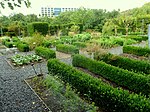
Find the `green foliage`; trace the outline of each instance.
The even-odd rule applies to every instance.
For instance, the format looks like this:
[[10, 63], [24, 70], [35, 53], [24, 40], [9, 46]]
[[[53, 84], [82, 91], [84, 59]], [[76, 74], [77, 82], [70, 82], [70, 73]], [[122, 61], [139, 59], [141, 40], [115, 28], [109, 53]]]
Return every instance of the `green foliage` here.
[[13, 42], [11, 42], [5, 41], [5, 46], [9, 48], [12, 48], [13, 46]]
[[35, 53], [38, 55], [43, 57], [44, 58], [48, 59], [52, 58], [56, 58], [56, 54], [55, 51], [48, 49], [50, 48], [46, 48], [44, 47], [40, 46], [35, 48]]
[[145, 48], [133, 46], [123, 46], [123, 53], [136, 54], [134, 55], [143, 56], [149, 56], [150, 54], [150, 49], [149, 48]]
[[86, 43], [82, 42], [74, 42], [73, 45], [80, 49], [81, 48], [85, 48], [86, 47]]
[[21, 40], [17, 37], [12, 37], [12, 41], [15, 42], [19, 42]]
[[52, 46], [52, 42], [50, 41], [45, 40], [42, 44], [43, 47], [47, 47], [48, 48]]
[[150, 63], [149, 63], [146, 61], [142, 61], [128, 58], [115, 55], [108, 53], [104, 54], [96, 53], [94, 55], [94, 59], [98, 60], [99, 61], [103, 61], [108, 64], [110, 64], [117, 67], [129, 70], [130, 71], [139, 72], [147, 74], [150, 74]]
[[0, 4], [3, 9], [4, 9], [6, 5], [12, 10], [16, 7], [21, 7], [21, 4], [24, 3], [27, 8], [30, 7], [31, 3], [30, 4], [29, 0], [16, 0], [18, 1], [14, 0], [9, 1], [11, 0], [3, 0], [5, 1], [1, 1]]
[[28, 33], [29, 31], [30, 35], [34, 35], [32, 34], [36, 32], [43, 34], [41, 35], [46, 35], [48, 32], [48, 23], [44, 22], [46, 23], [42, 22], [34, 22], [28, 25]]
[[[146, 98], [143, 96], [131, 93], [131, 95], [128, 91], [111, 87], [111, 86], [104, 83], [100, 80], [78, 70], [70, 66], [60, 62], [59, 61], [55, 59], [50, 59], [52, 60], [48, 60], [47, 66], [49, 71], [55, 75], [59, 76], [63, 81], [67, 82], [77, 89], [81, 94], [85, 94], [88, 95], [91, 100], [95, 102], [95, 104], [99, 106], [100, 107], [105, 108], [105, 111], [109, 111], [124, 112], [136, 112], [134, 111], [149, 112], [150, 110], [150, 103], [148, 98]], [[89, 66], [89, 64], [93, 65], [90, 63], [88, 63]], [[87, 61], [86, 59], [85, 62]], [[95, 68], [94, 66], [93, 69]], [[81, 63], [80, 61], [79, 63]]]
[[103, 62], [94, 60], [91, 59], [80, 55], [75, 55], [74, 54], [73, 59], [72, 63], [74, 67], [75, 66], [85, 68], [94, 73], [98, 75], [100, 75], [107, 79], [108, 79], [114, 82], [118, 85], [128, 88], [128, 89], [137, 93], [141, 93], [145, 95], [149, 95], [150, 91], [150, 85], [148, 84], [150, 80], [150, 79], [145, 76], [131, 72], [122, 69], [114, 66], [112, 66]]
[[21, 42], [19, 42], [18, 44], [17, 42], [17, 47], [19, 51], [23, 52], [27, 52], [31, 49], [29, 49], [29, 45]]
[[11, 56], [11, 60], [14, 66], [21, 66], [27, 64], [29, 64], [33, 62], [37, 62], [43, 59], [41, 58], [43, 57], [41, 57], [37, 55], [31, 54], [33, 55], [25, 55], [27, 56], [19, 55], [18, 54], [16, 55], [12, 57]]
[[50, 90], [51, 97], [52, 95], [56, 96], [56, 100], [59, 101], [60, 105], [63, 106], [62, 112], [63, 111], [79, 112], [83, 111], [96, 112], [96, 107], [92, 105], [87, 103], [78, 96], [78, 94], [76, 94], [74, 90], [72, 90], [71, 86], [68, 84], [64, 84], [63, 81], [62, 81], [57, 77], [55, 77], [50, 74], [43, 80], [43, 85], [46, 86], [48, 90]]
[[62, 52], [72, 54], [78, 54], [79, 53], [79, 49], [75, 46], [71, 45], [58, 44], [57, 46], [56, 44], [56, 50]]
[[148, 40], [148, 37], [147, 36], [143, 36], [131, 35], [127, 35], [129, 36], [125, 36], [122, 38], [131, 39], [132, 39], [139, 42]]
[[29, 46], [31, 50], [32, 50], [37, 47], [42, 45], [42, 44], [44, 41], [44, 36], [43, 36], [38, 33], [34, 33], [32, 37], [27, 37], [23, 38], [22, 42], [23, 41], [26, 42]]

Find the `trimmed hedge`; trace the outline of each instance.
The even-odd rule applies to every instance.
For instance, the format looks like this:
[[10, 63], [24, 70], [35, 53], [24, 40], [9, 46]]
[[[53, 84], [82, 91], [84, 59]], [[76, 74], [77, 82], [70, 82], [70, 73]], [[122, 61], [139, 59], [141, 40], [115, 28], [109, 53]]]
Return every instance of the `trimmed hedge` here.
[[56, 50], [62, 52], [72, 54], [78, 54], [79, 53], [79, 49], [76, 47], [72, 45], [69, 45], [59, 44], [57, 45], [56, 46]]
[[46, 35], [48, 32], [48, 27], [49, 29], [48, 23], [44, 22], [34, 22], [30, 24], [29, 23], [27, 28], [29, 33], [31, 36], [34, 32], [38, 32], [42, 34], [42, 35]]
[[115, 55], [108, 53], [103, 54], [95, 53], [94, 55], [94, 59], [99, 61], [103, 61], [108, 64], [110, 64], [117, 67], [129, 70], [130, 71], [138, 72], [148, 74], [150, 74], [150, 63], [149, 63], [146, 61], [142, 61], [128, 58], [120, 56]]
[[74, 55], [73, 58], [72, 62], [73, 66], [81, 67], [85, 68], [94, 73], [98, 75], [100, 75], [114, 82], [118, 85], [128, 88], [128, 89], [137, 93], [141, 93], [145, 95], [149, 95], [150, 91], [150, 83], [149, 85], [150, 79], [145, 76], [131, 72], [122, 69], [114, 66], [112, 66], [103, 62], [94, 60], [91, 59], [80, 55]]
[[29, 50], [29, 45], [27, 44], [25, 44], [21, 42], [17, 43], [16, 42], [18, 50], [22, 52], [28, 52]]
[[43, 57], [47, 59], [54, 58], [56, 58], [56, 54], [55, 51], [51, 50], [51, 49], [40, 46], [35, 48], [35, 53], [38, 55]]
[[12, 48], [13, 46], [13, 42], [11, 42], [5, 41], [5, 46], [9, 48]]
[[104, 83], [100, 80], [91, 76], [90, 75], [80, 71], [71, 66], [65, 64], [55, 59], [49, 59], [47, 65], [49, 72], [60, 77], [64, 82], [67, 82], [77, 89], [81, 94], [85, 94], [89, 96], [94, 103], [98, 106], [105, 109], [105, 111], [109, 111], [124, 112], [139, 112], [137, 111], [144, 112], [149, 112], [150, 110], [150, 103], [149, 99], [148, 99], [143, 96], [135, 94], [130, 94], [128, 91], [120, 89], [114, 88]]
[[134, 55], [142, 56], [146, 56], [150, 55], [150, 49], [149, 48], [145, 48], [133, 46], [123, 46], [123, 53], [136, 54]]
[[52, 42], [48, 41], [44, 41], [42, 44], [43, 47], [47, 47], [48, 48], [52, 46]]
[[85, 48], [86, 47], [86, 43], [82, 42], [75, 42], [72, 44], [78, 48]]

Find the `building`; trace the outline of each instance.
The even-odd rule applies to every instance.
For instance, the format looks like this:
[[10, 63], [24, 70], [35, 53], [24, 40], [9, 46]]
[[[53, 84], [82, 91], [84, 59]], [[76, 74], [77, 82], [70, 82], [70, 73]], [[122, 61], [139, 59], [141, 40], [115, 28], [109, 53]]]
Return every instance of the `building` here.
[[79, 9], [80, 8], [66, 8], [54, 7], [50, 7], [46, 6], [48, 7], [41, 7], [41, 16], [43, 17], [47, 16], [48, 17], [54, 17], [58, 16], [61, 12], [71, 11], [75, 11]]

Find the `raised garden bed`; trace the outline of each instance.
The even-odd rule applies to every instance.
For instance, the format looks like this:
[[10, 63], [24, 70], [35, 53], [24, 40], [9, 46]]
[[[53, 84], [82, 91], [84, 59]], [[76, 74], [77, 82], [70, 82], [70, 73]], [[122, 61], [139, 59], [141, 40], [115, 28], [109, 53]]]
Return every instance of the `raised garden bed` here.
[[26, 55], [21, 55], [17, 54], [17, 55], [11, 57], [6, 59], [6, 60], [8, 63], [13, 69], [27, 65], [30, 65], [43, 62], [45, 59], [43, 59], [43, 58], [39, 56], [34, 54]]
[[[64, 84], [58, 77], [55, 77], [51, 75], [39, 75], [37, 76], [31, 77], [27, 79], [25, 79], [25, 81], [27, 84], [42, 101], [43, 99], [43, 101], [47, 108], [53, 112], [86, 112], [88, 111], [93, 112], [97, 112], [97, 108], [93, 104], [89, 104], [87, 103], [83, 100], [76, 94], [75, 93], [68, 84]], [[100, 111], [98, 111], [98, 112], [102, 112]]]

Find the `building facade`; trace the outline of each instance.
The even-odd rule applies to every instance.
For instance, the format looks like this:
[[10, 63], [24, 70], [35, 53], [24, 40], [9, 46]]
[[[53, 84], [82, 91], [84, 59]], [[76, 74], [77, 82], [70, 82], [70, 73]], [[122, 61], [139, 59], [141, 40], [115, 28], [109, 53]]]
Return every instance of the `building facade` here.
[[47, 16], [48, 17], [54, 17], [58, 16], [61, 12], [71, 11], [75, 11], [79, 9], [80, 8], [66, 8], [52, 7], [41, 7], [41, 16], [43, 17]]

